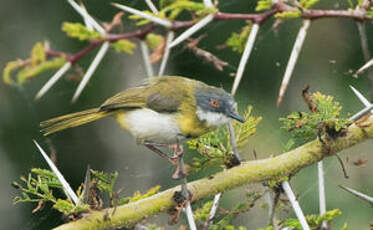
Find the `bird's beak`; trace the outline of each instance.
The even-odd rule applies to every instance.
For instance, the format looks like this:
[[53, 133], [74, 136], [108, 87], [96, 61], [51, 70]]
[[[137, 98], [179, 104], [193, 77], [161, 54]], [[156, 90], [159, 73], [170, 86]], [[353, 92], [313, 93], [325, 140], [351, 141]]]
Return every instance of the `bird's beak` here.
[[233, 112], [230, 112], [232, 113], [229, 113], [228, 117], [229, 115], [229, 117], [234, 119], [242, 123], [245, 123], [245, 120], [239, 115]]

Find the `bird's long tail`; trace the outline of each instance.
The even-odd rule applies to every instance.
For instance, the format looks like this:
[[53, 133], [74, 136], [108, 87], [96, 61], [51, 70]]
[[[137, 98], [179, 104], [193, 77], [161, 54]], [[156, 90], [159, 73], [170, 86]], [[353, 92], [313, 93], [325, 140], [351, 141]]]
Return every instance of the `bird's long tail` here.
[[113, 113], [109, 111], [100, 111], [99, 108], [94, 108], [96, 109], [91, 109], [75, 113], [65, 115], [47, 120], [40, 123], [40, 127], [42, 127], [42, 133], [46, 136], [59, 131], [78, 126], [97, 120], [110, 115]]

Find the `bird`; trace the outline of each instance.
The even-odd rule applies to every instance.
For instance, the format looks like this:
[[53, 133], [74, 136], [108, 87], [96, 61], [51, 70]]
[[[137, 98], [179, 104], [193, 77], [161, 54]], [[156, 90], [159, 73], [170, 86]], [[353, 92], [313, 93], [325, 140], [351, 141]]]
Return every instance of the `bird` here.
[[[236, 104], [232, 96], [221, 88], [208, 85], [200, 81], [180, 76], [159, 76], [155, 77], [150, 77], [137, 86], [125, 90], [109, 98], [99, 107], [61, 116], [44, 121], [40, 123], [42, 133], [46, 136], [66, 129], [71, 128], [95, 121], [105, 117], [113, 117], [123, 129], [129, 131], [135, 138], [137, 143], [145, 146], [162, 157], [167, 159], [172, 163], [177, 166], [175, 158], [171, 158], [160, 150], [159, 147], [174, 146], [191, 139], [196, 138], [221, 126], [228, 123], [230, 119], [234, 119], [240, 122], [244, 123], [245, 121], [237, 112]], [[180, 148], [174, 148], [174, 151], [180, 155]]]

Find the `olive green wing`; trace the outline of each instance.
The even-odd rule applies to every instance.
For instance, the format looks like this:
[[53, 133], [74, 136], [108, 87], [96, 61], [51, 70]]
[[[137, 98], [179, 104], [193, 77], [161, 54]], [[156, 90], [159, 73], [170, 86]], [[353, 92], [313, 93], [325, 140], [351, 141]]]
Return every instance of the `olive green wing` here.
[[139, 108], [146, 107], [146, 99], [144, 95], [145, 95], [146, 88], [142, 86], [138, 86], [140, 87], [131, 88], [119, 93], [108, 99], [100, 106], [100, 111], [104, 111], [129, 108], [127, 109], [135, 108]]
[[184, 98], [185, 93], [185, 89], [179, 84], [175, 84], [175, 82], [164, 77], [157, 78], [151, 78], [146, 81], [141, 85], [137, 87], [128, 89], [108, 99], [100, 108], [102, 111], [119, 109], [132, 108], [148, 108], [158, 112], [168, 113], [177, 112], [181, 103], [180, 98]]
[[149, 108], [155, 111], [162, 113], [172, 113], [177, 112], [181, 103], [181, 101], [176, 99], [175, 97], [169, 95], [170, 91], [166, 96], [164, 93], [157, 91], [159, 92], [152, 92], [147, 98], [146, 102], [147, 108]]

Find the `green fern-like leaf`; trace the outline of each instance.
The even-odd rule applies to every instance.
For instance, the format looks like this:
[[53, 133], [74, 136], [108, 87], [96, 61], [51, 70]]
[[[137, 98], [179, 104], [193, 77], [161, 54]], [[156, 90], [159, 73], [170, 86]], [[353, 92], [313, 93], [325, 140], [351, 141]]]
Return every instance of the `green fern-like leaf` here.
[[312, 95], [312, 101], [316, 106], [316, 111], [312, 113], [303, 112], [293, 113], [289, 115], [285, 118], [280, 118], [280, 120], [283, 124], [281, 128], [282, 129], [291, 133], [292, 137], [292, 141], [288, 144], [287, 143], [287, 148], [295, 146], [303, 143], [312, 139], [316, 138], [317, 134], [321, 131], [324, 126], [337, 132], [346, 127], [350, 120], [339, 117], [341, 112], [342, 108], [338, 102], [335, 102], [333, 97], [324, 95], [319, 92], [317, 92]]
[[233, 32], [230, 38], [226, 41], [226, 44], [229, 48], [230, 46], [232, 50], [239, 53], [243, 53], [244, 50], [247, 42], [247, 39], [250, 33], [251, 29], [251, 24], [247, 25], [242, 28], [240, 33], [237, 33]]
[[257, 7], [256, 5], [255, 11], [259, 11], [266, 10], [270, 9], [272, 6], [272, 0], [261, 0], [257, 2]]
[[39, 63], [35, 65], [26, 66], [17, 73], [17, 82], [18, 84], [22, 84], [27, 80], [36, 76], [46, 71], [54, 69], [57, 69], [61, 67], [65, 64], [66, 60], [67, 59], [63, 56], [61, 57], [57, 57], [50, 60]]
[[300, 2], [301, 6], [307, 9], [312, 7], [312, 6], [318, 2], [320, 1], [318, 0], [301, 0]]
[[123, 52], [131, 55], [135, 52], [133, 51], [136, 47], [136, 44], [126, 39], [121, 39], [123, 40], [118, 40], [118, 41], [111, 44], [114, 49], [118, 52]]
[[69, 37], [76, 38], [82, 41], [86, 40], [90, 40], [103, 39], [102, 35], [98, 32], [94, 30], [90, 31], [87, 27], [80, 23], [76, 23], [64, 22], [62, 26], [62, 31], [64, 31]]

